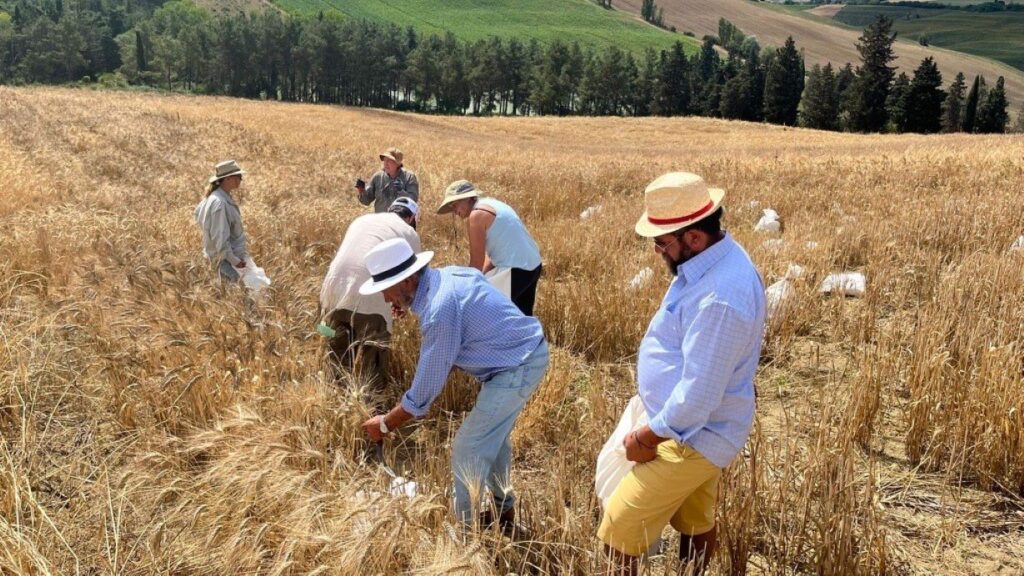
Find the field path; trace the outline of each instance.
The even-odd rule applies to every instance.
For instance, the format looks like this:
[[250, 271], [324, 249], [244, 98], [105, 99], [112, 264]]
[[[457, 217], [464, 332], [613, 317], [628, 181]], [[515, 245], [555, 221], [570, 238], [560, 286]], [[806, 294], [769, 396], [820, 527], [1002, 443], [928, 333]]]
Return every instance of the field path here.
[[[855, 46], [860, 32], [826, 24], [755, 4], [746, 0], [659, 0], [658, 6], [663, 8], [665, 24], [675, 26], [680, 31], [692, 31], [698, 38], [708, 34], [717, 34], [719, 18], [724, 17], [748, 34], [757, 36], [763, 45], [781, 46], [788, 36], [793, 36], [799, 48], [804, 49], [808, 64], [831, 62], [839, 67], [847, 62], [859, 63], [859, 55]], [[991, 87], [999, 76], [1005, 76], [1007, 93], [1014, 108], [1024, 99], [1024, 73], [1004, 64], [959, 52], [899, 40], [896, 46], [897, 64], [909, 74], [927, 56], [934, 57], [947, 84], [952, 82], [957, 72], [962, 72], [970, 78], [977, 74], [983, 74]], [[639, 13], [643, 0], [614, 0], [616, 8]]]

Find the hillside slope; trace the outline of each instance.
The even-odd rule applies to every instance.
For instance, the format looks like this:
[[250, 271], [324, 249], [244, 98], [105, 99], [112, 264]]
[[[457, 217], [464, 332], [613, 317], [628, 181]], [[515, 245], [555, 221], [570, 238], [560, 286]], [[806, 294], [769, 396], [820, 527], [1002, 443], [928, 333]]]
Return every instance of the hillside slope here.
[[697, 44], [694, 39], [654, 27], [628, 12], [602, 9], [590, 0], [447, 0], [441, 3], [434, 0], [271, 0], [273, 4], [290, 13], [313, 15], [332, 12], [349, 17], [413, 27], [424, 33], [442, 35], [449, 31], [466, 40], [477, 40], [492, 36], [507, 38], [534, 39], [546, 43], [558, 39], [598, 47], [614, 45], [633, 52], [639, 52], [647, 48], [663, 49], [680, 40], [695, 51]]
[[[744, 0], [660, 0], [656, 3], [663, 9], [666, 24], [675, 26], [681, 31], [691, 31], [699, 37], [706, 34], [717, 34], [719, 18], [725, 17], [748, 34], [757, 36], [762, 44], [778, 46], [783, 44], [788, 36], [793, 36], [799, 48], [804, 49], [808, 64], [831, 62], [835, 64], [856, 63], [860, 60], [855, 45], [860, 32], [801, 17]], [[1015, 106], [1024, 99], [1024, 73], [1009, 66], [986, 59], [935, 47], [926, 47], [906, 41], [898, 41], [896, 45], [897, 65], [912, 70], [927, 56], [934, 57], [947, 84], [959, 71], [972, 78], [976, 74], [984, 75], [991, 85], [998, 76], [1005, 76], [1007, 95]], [[614, 5], [621, 9], [639, 13], [643, 0], [614, 0]]]

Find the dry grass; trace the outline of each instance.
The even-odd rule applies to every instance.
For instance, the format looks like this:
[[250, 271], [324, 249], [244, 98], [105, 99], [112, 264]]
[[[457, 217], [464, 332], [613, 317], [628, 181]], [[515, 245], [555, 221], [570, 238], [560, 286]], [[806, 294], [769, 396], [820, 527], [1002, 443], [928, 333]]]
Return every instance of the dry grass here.
[[[718, 573], [1022, 573], [1024, 552], [1024, 365], [1024, 255], [1005, 251], [1024, 230], [1021, 137], [864, 137], [697, 119], [448, 119], [372, 111], [214, 99], [42, 89], [0, 89], [0, 487], [0, 573], [210, 574], [593, 573], [600, 563], [594, 534], [600, 514], [591, 488], [595, 455], [634, 387], [630, 362], [668, 278], [656, 256], [631, 232], [642, 185], [669, 168], [695, 171], [729, 190], [727, 224], [771, 283], [795, 261], [807, 269], [786, 316], [771, 325], [759, 378], [759, 419], [746, 452], [727, 472]], [[320, 281], [349, 221], [364, 210], [351, 196], [350, 181], [375, 169], [374, 152], [396, 143], [420, 177], [426, 206], [435, 205], [448, 181], [465, 176], [519, 208], [546, 256], [538, 311], [555, 347], [551, 371], [516, 431], [516, 482], [534, 541], [515, 544], [487, 532], [462, 541], [448, 522], [448, 444], [475, 392], [465, 378], [454, 379], [430, 418], [403, 432], [384, 452], [389, 465], [420, 483], [420, 495], [410, 500], [386, 495], [390, 479], [368, 453], [357, 426], [372, 408], [356, 393], [326, 383], [313, 319]], [[237, 291], [221, 291], [201, 258], [191, 212], [213, 161], [233, 156], [248, 170], [243, 208], [254, 256], [276, 282], [266, 304], [253, 309]], [[463, 263], [467, 257], [461, 228], [447, 219], [427, 219], [421, 232], [442, 263]], [[815, 289], [826, 273], [850, 268], [868, 275], [864, 299], [822, 298]], [[400, 322], [395, 371], [405, 379], [376, 401], [393, 403], [414, 367], [416, 326]], [[782, 247], [763, 246], [752, 199], [778, 210], [787, 222]], [[655, 269], [653, 282], [633, 292], [625, 285], [645, 265]], [[604, 207], [597, 217], [581, 222], [578, 213], [594, 203]], [[671, 555], [654, 561], [655, 574], [673, 571]]]

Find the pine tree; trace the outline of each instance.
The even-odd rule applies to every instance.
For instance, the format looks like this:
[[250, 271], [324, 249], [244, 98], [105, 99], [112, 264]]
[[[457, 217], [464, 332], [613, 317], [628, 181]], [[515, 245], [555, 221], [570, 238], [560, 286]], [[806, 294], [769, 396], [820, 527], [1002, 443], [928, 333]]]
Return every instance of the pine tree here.
[[676, 42], [670, 50], [662, 52], [659, 59], [660, 79], [656, 113], [666, 116], [687, 114], [690, 112], [692, 96], [691, 87], [691, 75], [690, 62], [686, 56], [681, 42]]
[[789, 36], [783, 48], [777, 50], [776, 55], [768, 68], [765, 82], [764, 115], [766, 121], [779, 124], [793, 125], [797, 123], [800, 99], [804, 89], [804, 65], [802, 55], [797, 51], [793, 38]]
[[906, 112], [906, 131], [929, 134], [939, 132], [942, 127], [942, 105], [946, 95], [942, 88], [942, 76], [932, 57], [926, 57], [915, 71], [911, 84]]
[[836, 88], [837, 79], [830, 62], [823, 68], [819, 65], [815, 64], [808, 77], [804, 94], [801, 101], [800, 121], [802, 126], [815, 129], [834, 130], [838, 129], [838, 92]]
[[978, 109], [980, 97], [980, 86], [982, 81], [980, 76], [976, 76], [973, 83], [967, 98], [963, 116], [962, 131], [969, 133], [975, 132], [976, 126]]
[[911, 90], [911, 83], [909, 77], [904, 73], [900, 73], [890, 88], [886, 104], [886, 109], [888, 118], [887, 127], [887, 131], [899, 133], [907, 132], [908, 116], [909, 101]]
[[887, 120], [886, 104], [895, 71], [891, 64], [895, 58], [893, 48], [896, 34], [892, 32], [893, 21], [881, 14], [877, 20], [866, 28], [857, 45], [857, 49], [861, 56], [862, 64], [857, 70], [857, 78], [853, 87], [848, 111], [850, 126], [853, 130], [863, 132], [876, 132], [882, 130]]
[[977, 123], [977, 133], [1004, 133], [1009, 119], [1007, 108], [1008, 102], [1005, 93], [1005, 79], [1000, 75], [994, 88], [988, 92], [983, 104], [979, 107]]
[[947, 97], [943, 105], [942, 127], [944, 132], [958, 132], [962, 129], [964, 110], [964, 103], [966, 88], [964, 73], [958, 73], [954, 82], [950, 87]]

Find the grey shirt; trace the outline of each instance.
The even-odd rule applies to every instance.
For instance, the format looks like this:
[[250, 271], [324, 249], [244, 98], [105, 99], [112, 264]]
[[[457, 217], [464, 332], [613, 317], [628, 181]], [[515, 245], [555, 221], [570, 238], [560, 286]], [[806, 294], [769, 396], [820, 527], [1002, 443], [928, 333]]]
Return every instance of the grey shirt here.
[[414, 172], [401, 168], [393, 180], [384, 170], [376, 172], [363, 190], [359, 192], [359, 200], [364, 206], [374, 202], [374, 211], [378, 213], [386, 212], [396, 198], [403, 196], [408, 197], [415, 201], [419, 202], [418, 181]]
[[238, 206], [232, 197], [221, 188], [217, 188], [198, 204], [194, 212], [194, 217], [202, 232], [204, 253], [215, 266], [225, 259], [234, 266], [243, 261], [247, 254], [246, 247], [246, 238]]

